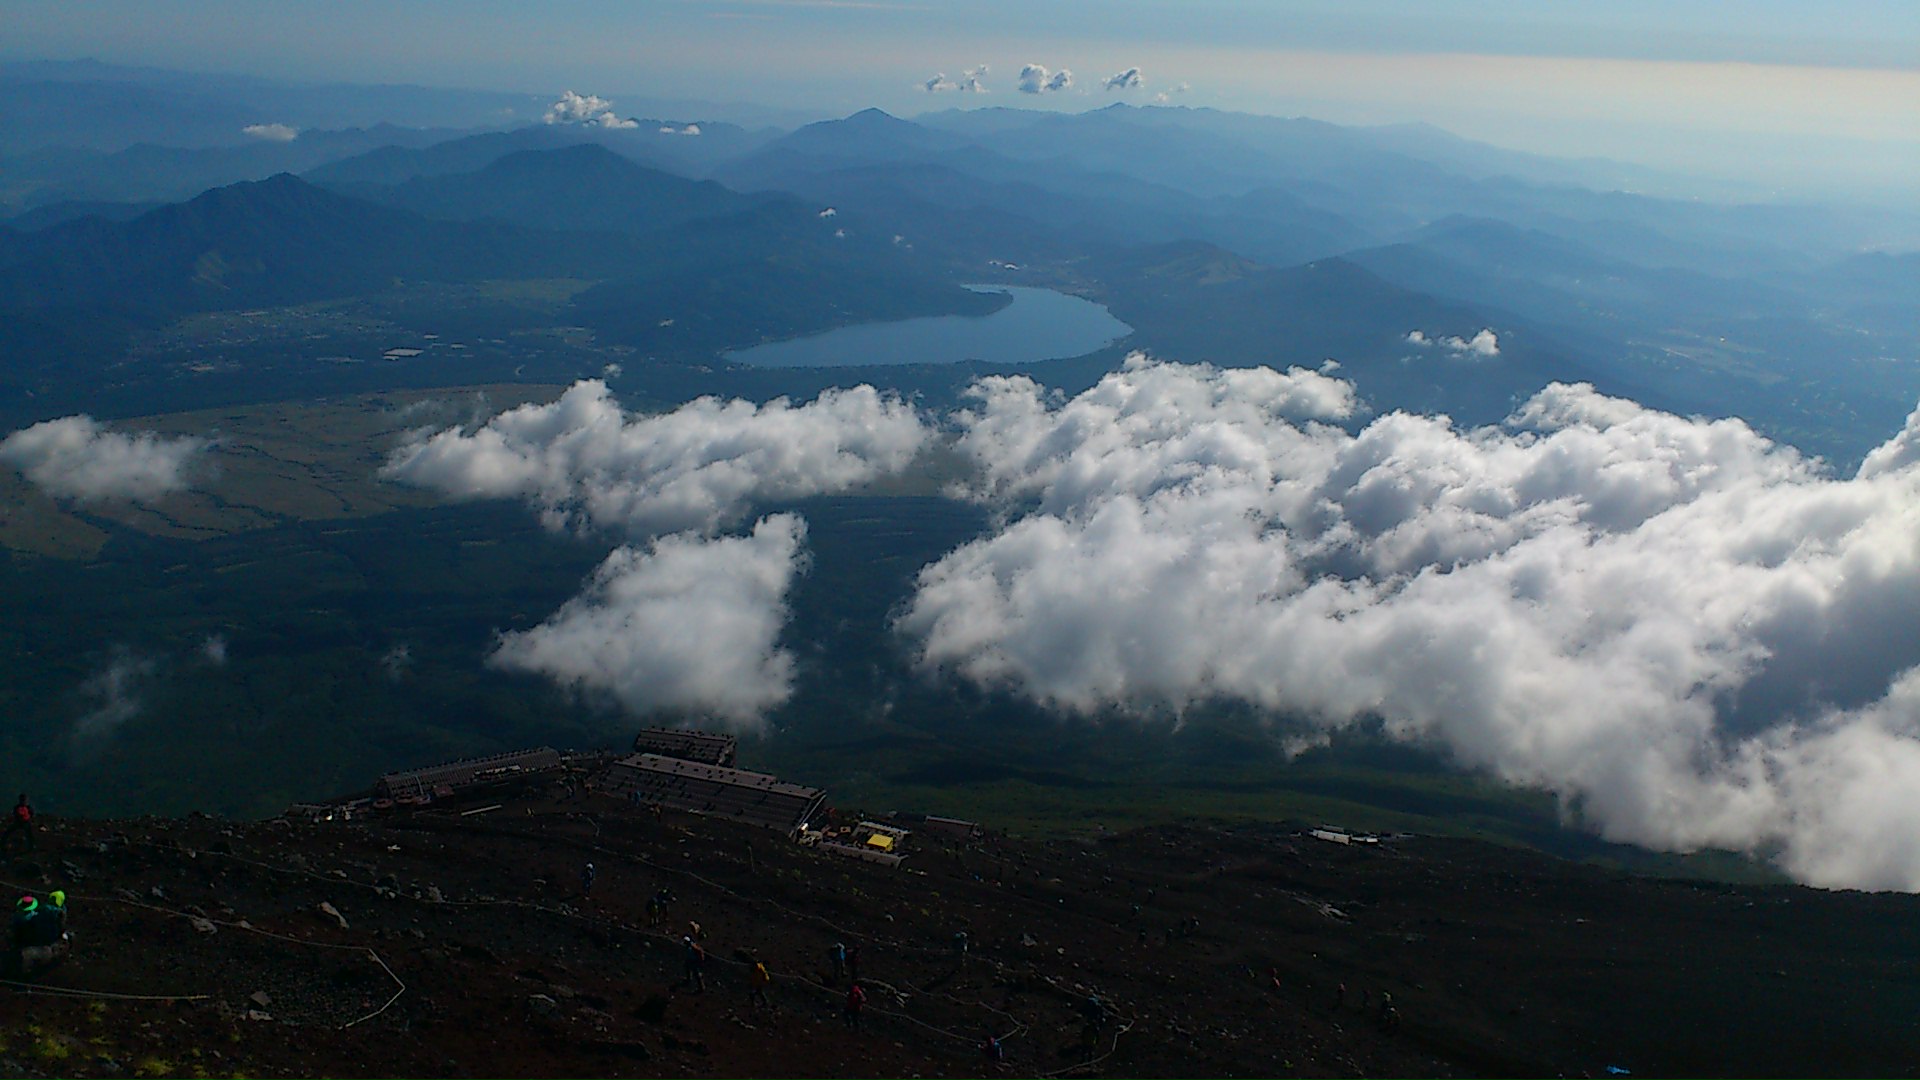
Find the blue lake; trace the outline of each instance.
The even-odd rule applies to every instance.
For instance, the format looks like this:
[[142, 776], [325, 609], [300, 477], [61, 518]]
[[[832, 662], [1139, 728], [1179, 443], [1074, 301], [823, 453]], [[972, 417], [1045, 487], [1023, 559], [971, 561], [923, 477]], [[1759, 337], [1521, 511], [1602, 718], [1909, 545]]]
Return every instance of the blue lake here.
[[1131, 328], [1091, 301], [1043, 288], [997, 285], [968, 287], [976, 291], [1010, 293], [1012, 303], [987, 316], [941, 316], [856, 325], [806, 337], [765, 344], [724, 354], [728, 361], [766, 367], [819, 367], [957, 363], [971, 359], [1013, 365], [1082, 355], [1100, 349], [1131, 333]]

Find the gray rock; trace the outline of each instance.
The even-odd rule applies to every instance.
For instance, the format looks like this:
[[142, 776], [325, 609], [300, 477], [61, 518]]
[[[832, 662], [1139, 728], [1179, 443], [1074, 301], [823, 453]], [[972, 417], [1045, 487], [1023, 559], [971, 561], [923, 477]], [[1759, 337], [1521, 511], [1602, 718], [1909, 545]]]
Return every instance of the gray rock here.
[[329, 902], [323, 902], [318, 905], [316, 911], [323, 917], [335, 920], [341, 929], [349, 929], [348, 920]]
[[195, 930], [201, 933], [210, 935], [216, 933], [218, 929], [217, 925], [210, 920], [202, 917], [195, 917], [191, 919], [191, 924]]
[[544, 994], [534, 994], [529, 996], [528, 1001], [529, 1008], [538, 1015], [551, 1015], [558, 1010], [559, 1004], [554, 998]]

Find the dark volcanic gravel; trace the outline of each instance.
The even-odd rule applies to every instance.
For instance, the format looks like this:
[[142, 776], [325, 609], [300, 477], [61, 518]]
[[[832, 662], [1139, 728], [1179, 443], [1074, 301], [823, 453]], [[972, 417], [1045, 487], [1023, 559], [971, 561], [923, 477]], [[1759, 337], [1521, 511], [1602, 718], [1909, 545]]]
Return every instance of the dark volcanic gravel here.
[[[962, 845], [919, 835], [904, 867], [887, 869], [801, 848], [763, 830], [690, 816], [639, 814], [609, 800], [559, 801], [535, 791], [475, 817], [453, 803], [348, 823], [181, 821], [47, 822], [37, 851], [0, 868], [10, 888], [68, 889], [77, 953], [15, 994], [0, 1027], [0, 1072], [6, 1075], [892, 1076], [1023, 1075], [1606, 1075], [1610, 1065], [1646, 1075], [1912, 1075], [1920, 1061], [1920, 904], [1913, 897], [1641, 879], [1475, 842], [1412, 837], [1341, 847], [1280, 826], [1170, 826], [1080, 842], [988, 838]], [[859, 946], [870, 998], [863, 1031], [847, 1030], [826, 957], [835, 940]], [[709, 956], [704, 993], [682, 986], [682, 934], [698, 921]], [[771, 1011], [749, 1006], [746, 956], [774, 972]], [[663, 886], [678, 897], [660, 926], [649, 927], [644, 901]], [[989, 1031], [1004, 1037], [1006, 1061], [989, 1063], [981, 1047]], [[599, 867], [591, 899], [577, 896], [582, 862]], [[1105, 1001], [1109, 1017], [1090, 1031], [1088, 996]], [[970, 956], [960, 966], [953, 936], [966, 931]], [[1396, 1023], [1380, 1019], [1389, 993]]]

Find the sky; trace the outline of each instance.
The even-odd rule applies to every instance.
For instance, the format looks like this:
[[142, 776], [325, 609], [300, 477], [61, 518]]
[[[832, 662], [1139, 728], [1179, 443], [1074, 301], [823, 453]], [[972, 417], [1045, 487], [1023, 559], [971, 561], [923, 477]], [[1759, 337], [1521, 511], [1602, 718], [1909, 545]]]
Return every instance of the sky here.
[[[1602, 156], [1694, 171], [1901, 177], [1920, 169], [1920, 3], [1858, 0], [1836, 3], [1606, 0], [1453, 4], [1369, 0], [1056, 0], [1043, 4], [994, 0], [664, 0], [536, 5], [498, 1], [298, 4], [286, 0], [32, 3], [3, 2], [7, 58], [79, 58], [321, 81], [392, 82], [550, 93], [569, 88], [615, 100], [695, 99], [783, 106], [825, 116], [876, 106], [905, 116], [941, 107], [992, 105], [1073, 109], [1156, 101], [1357, 123], [1428, 122], [1496, 144], [1566, 156]], [[1044, 68], [1058, 89], [1024, 94], [1017, 88], [1028, 66]], [[957, 90], [972, 70], [983, 93]], [[1139, 77], [1106, 85], [1132, 68]]]

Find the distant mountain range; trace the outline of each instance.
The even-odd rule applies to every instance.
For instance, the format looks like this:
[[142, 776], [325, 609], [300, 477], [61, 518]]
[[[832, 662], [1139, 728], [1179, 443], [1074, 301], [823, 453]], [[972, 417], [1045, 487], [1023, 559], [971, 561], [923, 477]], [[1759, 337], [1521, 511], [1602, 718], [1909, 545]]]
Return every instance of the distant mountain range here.
[[[872, 109], [782, 133], [707, 122], [644, 122], [628, 129], [544, 124], [476, 133], [369, 127], [223, 147], [37, 151], [8, 165], [33, 204], [0, 232], [0, 303], [21, 349], [104, 361], [138, 331], [186, 314], [381, 294], [403, 281], [574, 280], [559, 318], [648, 357], [698, 365], [734, 347], [870, 318], [983, 310], [994, 302], [957, 285], [1007, 279], [1074, 288], [1107, 301], [1145, 344], [1175, 357], [1238, 364], [1339, 360], [1378, 407], [1434, 407], [1486, 419], [1550, 378], [1583, 378], [1684, 411], [1738, 411], [1838, 458], [1853, 452], [1850, 432], [1920, 392], [1919, 368], [1885, 361], [1915, 354], [1912, 256], [1859, 254], [1882, 238], [1920, 232], [1920, 218], [1820, 206], [1708, 204], [1581, 186], [1635, 178], [1608, 165], [1522, 155], [1422, 127], [1364, 128], [1200, 109], [1118, 106], [1077, 114], [999, 108], [935, 113], [911, 121]], [[1501, 340], [1498, 362], [1425, 364], [1401, 346], [1408, 332], [1470, 336], [1486, 328]], [[1167, 271], [1199, 260], [1212, 268], [1199, 278]]]
[[482, 223], [452, 224], [336, 195], [285, 173], [268, 179], [213, 189], [185, 203], [165, 206], [123, 223], [88, 217], [17, 237], [0, 247], [0, 296], [10, 308], [103, 308], [161, 318], [194, 311], [285, 305], [388, 287], [397, 277], [460, 281], [506, 276], [599, 276], [616, 272], [627, 249], [612, 241], [561, 243], [511, 227]]
[[690, 221], [741, 213], [777, 200], [773, 197], [741, 195], [710, 180], [693, 180], [638, 165], [597, 143], [580, 143], [553, 150], [524, 150], [497, 157], [472, 172], [417, 174], [390, 187], [363, 185], [349, 189], [371, 200], [442, 220], [496, 220], [539, 229], [647, 234]]

